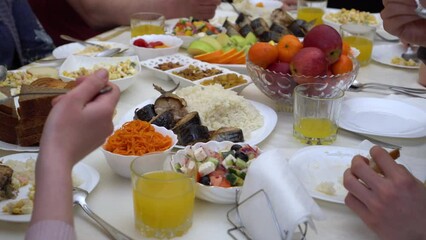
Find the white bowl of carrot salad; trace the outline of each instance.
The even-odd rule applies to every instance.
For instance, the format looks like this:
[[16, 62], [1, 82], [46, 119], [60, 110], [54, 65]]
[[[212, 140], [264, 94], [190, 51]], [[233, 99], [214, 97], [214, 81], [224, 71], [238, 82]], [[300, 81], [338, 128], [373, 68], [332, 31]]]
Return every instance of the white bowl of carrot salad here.
[[157, 126], [141, 120], [133, 120], [123, 124], [121, 128], [115, 130], [113, 134], [109, 137], [101, 148], [101, 150], [105, 156], [108, 164], [115, 173], [126, 178], [130, 178], [131, 174], [130, 167], [132, 160], [141, 156], [153, 155], [149, 158], [154, 158], [158, 156], [159, 161], [164, 160], [162, 156], [157, 153], [165, 153], [170, 152], [173, 147], [177, 144], [177, 135], [172, 131], [165, 128]]

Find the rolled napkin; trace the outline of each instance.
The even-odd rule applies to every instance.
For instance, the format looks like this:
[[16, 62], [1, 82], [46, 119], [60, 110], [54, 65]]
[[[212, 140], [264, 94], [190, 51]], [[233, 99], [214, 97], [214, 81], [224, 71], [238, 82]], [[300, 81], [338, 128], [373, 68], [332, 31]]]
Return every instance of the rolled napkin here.
[[[285, 158], [285, 151], [281, 149], [275, 149], [262, 153], [256, 160], [252, 162], [249, 169], [238, 200], [239, 204], [238, 210], [241, 221], [247, 232], [252, 239], [266, 239], [270, 240], [279, 239], [291, 239], [298, 225], [307, 222], [314, 229], [313, 219], [319, 220], [325, 218], [321, 210], [292, 171]], [[263, 189], [267, 195], [271, 204], [270, 208], [265, 194], [261, 193], [257, 194], [250, 198], [249, 197], [258, 191]], [[271, 212], [272, 208], [275, 213], [276, 219], [283, 233], [281, 235], [277, 228], [275, 218]], [[247, 198], [248, 200], [243, 203]]]

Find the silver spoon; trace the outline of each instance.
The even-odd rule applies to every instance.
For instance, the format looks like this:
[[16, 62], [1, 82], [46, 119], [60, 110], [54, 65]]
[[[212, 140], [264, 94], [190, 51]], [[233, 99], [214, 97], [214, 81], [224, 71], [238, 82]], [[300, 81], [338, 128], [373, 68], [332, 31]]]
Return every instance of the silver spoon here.
[[402, 52], [401, 56], [404, 60], [409, 61], [411, 59], [416, 62], [420, 61], [419, 60], [417, 56], [417, 49], [415, 49], [410, 45], [408, 45], [407, 49], [403, 54]]
[[4, 65], [0, 65], [0, 82], [6, 80], [7, 76], [7, 69]]
[[411, 88], [398, 86], [385, 84], [379, 83], [360, 83], [359, 81], [355, 80], [350, 87], [351, 90], [357, 92], [361, 91], [366, 88], [381, 89], [397, 91], [403, 91], [408, 93], [421, 94], [426, 94], [426, 89], [418, 88]]
[[81, 40], [67, 35], [60, 35], [60, 39], [61, 38], [65, 40], [73, 42], [77, 42], [83, 45], [88, 46], [94, 46], [99, 48], [103, 50], [107, 48], [106, 47], [102, 45], [86, 41]]
[[[44, 91], [30, 92], [24, 93], [20, 93], [9, 96], [7, 96], [1, 92], [0, 93], [0, 104], [1, 104], [11, 99], [19, 96], [30, 95], [51, 95], [58, 94], [56, 95], [66, 94], [71, 89], [58, 89], [56, 90]], [[106, 86], [100, 90], [99, 89], [98, 95], [101, 94], [103, 94], [111, 91], [112, 89], [112, 87], [107, 85], [108, 86]]]
[[73, 202], [74, 204], [78, 204], [84, 211], [105, 230], [112, 239], [123, 240], [130, 240], [131, 238], [126, 235], [115, 228], [106, 222], [93, 212], [88, 206], [86, 202], [86, 199], [89, 193], [85, 190], [80, 188], [74, 187], [73, 190]]
[[[119, 49], [121, 48], [110, 48], [112, 49], [107, 49], [100, 52], [93, 56], [98, 57], [110, 57], [123, 52], [127, 50], [127, 48]], [[54, 63], [52, 62], [62, 63], [67, 58], [57, 58], [53, 59], [41, 59], [36, 61], [36, 63]]]

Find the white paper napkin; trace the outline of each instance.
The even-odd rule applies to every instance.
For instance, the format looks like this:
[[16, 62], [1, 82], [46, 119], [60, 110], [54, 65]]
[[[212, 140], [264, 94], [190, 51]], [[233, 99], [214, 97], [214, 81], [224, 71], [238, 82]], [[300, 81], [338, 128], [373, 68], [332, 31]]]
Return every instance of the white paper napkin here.
[[238, 208], [241, 220], [249, 235], [254, 239], [269, 239], [267, 240], [281, 239], [268, 203], [264, 194], [258, 194], [241, 204], [244, 200], [262, 188], [268, 196], [279, 225], [283, 231], [287, 231], [287, 235], [284, 234], [285, 239], [290, 239], [299, 224], [309, 222], [311, 227], [315, 230], [312, 219], [323, 219], [324, 215], [319, 207], [305, 189], [302, 184], [292, 172], [285, 158], [285, 151], [281, 149], [276, 149], [262, 153], [251, 165], [248, 171], [239, 199], [240, 206]]

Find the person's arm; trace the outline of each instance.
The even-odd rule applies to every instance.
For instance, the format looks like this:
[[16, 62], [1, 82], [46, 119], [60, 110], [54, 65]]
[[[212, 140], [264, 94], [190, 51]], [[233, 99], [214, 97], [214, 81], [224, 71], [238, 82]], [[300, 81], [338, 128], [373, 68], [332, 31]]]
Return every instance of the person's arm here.
[[[381, 14], [383, 21], [383, 25], [386, 31], [396, 36], [400, 37], [401, 40], [412, 44], [415, 44], [426, 47], [426, 19], [419, 17], [415, 11], [417, 7], [415, 0], [383, 0], [384, 8]], [[420, 0], [421, 5], [426, 7], [426, 0]]]
[[94, 28], [98, 28], [109, 27], [119, 25], [129, 25], [130, 19], [130, 15], [137, 12], [158, 12], [164, 14], [166, 18], [194, 17], [195, 18], [204, 20], [213, 18], [216, 8], [220, 4], [221, 0], [139, 0], [67, 0], [70, 5], [78, 12], [88, 25]]
[[426, 187], [418, 180], [404, 167], [396, 163], [385, 150], [375, 145], [370, 151], [370, 155], [383, 172], [383, 176], [378, 174], [370, 167], [366, 158], [358, 155], [353, 158], [351, 166], [344, 174], [344, 186], [348, 190], [348, 194], [345, 199], [345, 204], [357, 214], [366, 224], [370, 228], [382, 239], [390, 240], [395, 239], [426, 239]]
[[[119, 89], [108, 81], [108, 71], [100, 70], [94, 74], [80, 80], [80, 84], [68, 93], [53, 100], [53, 107], [45, 124], [40, 144], [40, 150], [36, 164], [36, 187], [33, 212], [30, 225], [32, 226], [37, 223], [48, 220], [55, 220], [64, 222], [72, 226], [73, 222], [72, 203], [72, 180], [71, 175], [73, 166], [84, 157], [102, 144], [106, 138], [113, 130], [112, 118], [115, 106], [119, 98]], [[108, 84], [113, 87], [113, 91], [98, 96], [98, 91]]]

